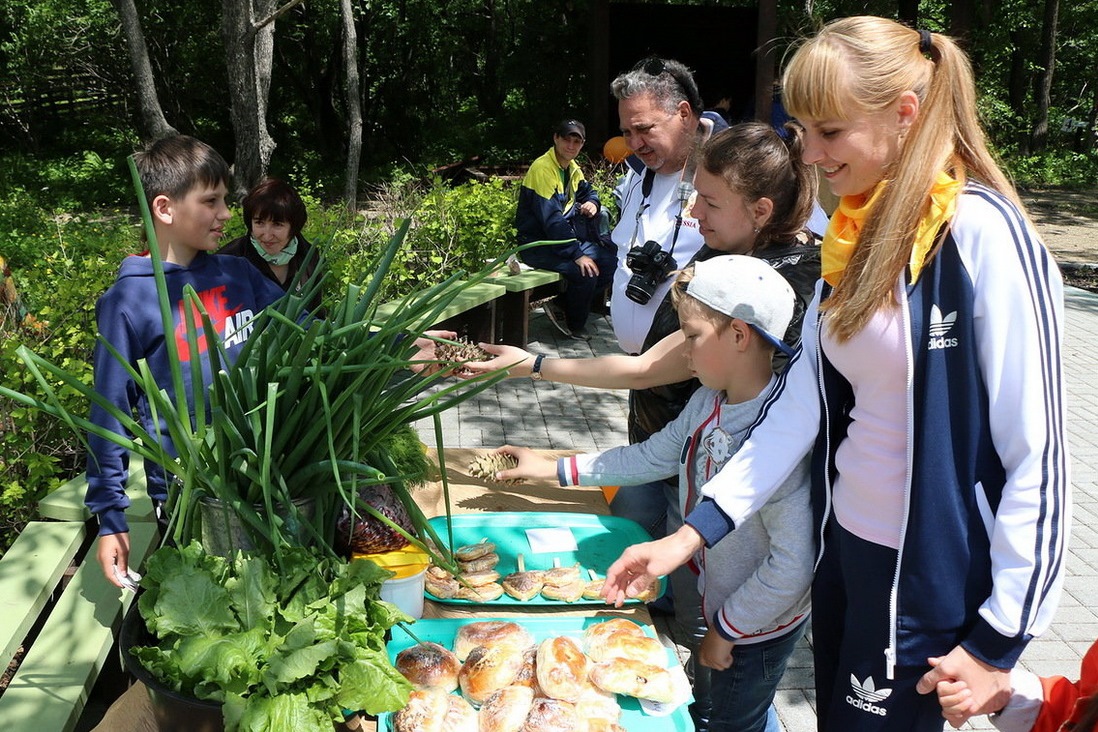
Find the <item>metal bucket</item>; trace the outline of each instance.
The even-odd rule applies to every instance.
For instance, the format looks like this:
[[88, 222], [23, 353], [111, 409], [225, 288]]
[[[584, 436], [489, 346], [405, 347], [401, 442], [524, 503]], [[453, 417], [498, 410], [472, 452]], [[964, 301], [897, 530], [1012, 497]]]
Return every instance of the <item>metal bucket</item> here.
[[[256, 547], [241, 518], [230, 506], [213, 497], [203, 497], [199, 504], [201, 527], [201, 543], [207, 553], [224, 557], [231, 557], [238, 551], [255, 551]], [[276, 508], [276, 514], [284, 520], [286, 532], [294, 537], [303, 545], [311, 543], [312, 536], [304, 522], [310, 522], [315, 515], [316, 506], [314, 497], [296, 499], [291, 502], [297, 509], [296, 515], [282, 507]], [[265, 510], [263, 506], [255, 505], [255, 509], [261, 516]]]

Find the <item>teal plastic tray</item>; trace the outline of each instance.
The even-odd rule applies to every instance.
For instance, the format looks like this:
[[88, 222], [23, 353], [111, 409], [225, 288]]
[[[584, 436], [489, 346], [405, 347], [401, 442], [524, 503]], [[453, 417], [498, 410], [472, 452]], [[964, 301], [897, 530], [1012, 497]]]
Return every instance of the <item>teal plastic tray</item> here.
[[[653, 540], [643, 527], [631, 520], [614, 516], [565, 512], [485, 512], [452, 515], [453, 549], [486, 539], [496, 544], [500, 560], [496, 569], [502, 577], [518, 570], [517, 557], [522, 553], [526, 570], [548, 569], [555, 566], [554, 560], [559, 560], [559, 566], [566, 567], [579, 563], [586, 579], [590, 578], [587, 570], [593, 570], [603, 579], [607, 570], [629, 545]], [[574, 538], [578, 550], [533, 554], [525, 531], [532, 528], [569, 528]], [[506, 594], [495, 600], [484, 602], [477, 602], [461, 599], [440, 599], [426, 591], [425, 597], [440, 603], [472, 605], [606, 605], [602, 600], [580, 599], [572, 603], [538, 596], [527, 601], [519, 601]], [[448, 538], [446, 516], [441, 516], [428, 520], [444, 544]], [[661, 580], [657, 596], [663, 595], [667, 581]]]
[[[568, 636], [580, 640], [587, 626], [606, 621], [607, 617], [589, 617], [562, 616], [525, 619], [505, 618], [431, 619], [419, 620], [408, 628], [420, 641], [437, 643], [451, 650], [458, 630], [464, 624], [489, 620], [502, 620], [519, 623], [533, 635], [536, 641], [558, 636]], [[692, 698], [678, 707], [667, 716], [656, 717], [645, 714], [636, 698], [619, 695], [617, 699], [622, 709], [622, 714], [619, 723], [627, 732], [693, 732], [694, 726], [687, 710]], [[396, 654], [417, 643], [400, 625], [392, 628], [392, 638], [387, 645], [390, 660], [395, 662]], [[389, 713], [384, 713], [378, 716], [378, 732], [393, 732]], [[678, 661], [672, 650], [668, 649], [668, 666], [676, 665]], [[656, 637], [651, 626], [639, 624], [648, 636]]]

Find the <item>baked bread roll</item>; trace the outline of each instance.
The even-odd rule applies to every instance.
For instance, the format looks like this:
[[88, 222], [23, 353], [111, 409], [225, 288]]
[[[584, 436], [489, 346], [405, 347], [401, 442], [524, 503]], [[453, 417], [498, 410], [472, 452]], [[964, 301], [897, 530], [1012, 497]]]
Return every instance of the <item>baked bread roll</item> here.
[[488, 570], [495, 568], [500, 563], [500, 558], [498, 554], [494, 553], [489, 553], [468, 561], [459, 561], [458, 563], [463, 572], [472, 572]]
[[501, 583], [504, 590], [508, 595], [520, 601], [527, 601], [538, 595], [542, 590], [544, 586], [543, 572], [535, 570], [512, 573], [504, 577]]
[[395, 712], [392, 718], [395, 732], [444, 732], [445, 719], [449, 705], [448, 699], [451, 695], [441, 689], [418, 689], [411, 692], [408, 702], [403, 708]]
[[543, 697], [539, 697], [534, 699], [521, 732], [574, 732], [580, 726], [580, 720], [575, 705], [570, 702], [558, 699]]
[[630, 632], [621, 631], [609, 635], [592, 645], [588, 645], [586, 651], [592, 662], [599, 662], [613, 658], [623, 658], [635, 660], [648, 664], [660, 667], [667, 667], [667, 653], [665, 647], [656, 639], [643, 635], [637, 636]]
[[450, 599], [455, 597], [460, 586], [456, 579], [442, 568], [435, 566], [430, 566], [425, 574], [425, 589], [432, 595], [440, 599]]
[[460, 562], [468, 562], [489, 554], [496, 552], [496, 545], [488, 541], [483, 541], [478, 543], [460, 547], [454, 551], [453, 555], [456, 560]]
[[585, 628], [583, 636], [583, 647], [589, 656], [600, 654], [602, 646], [611, 635], [618, 633], [623, 633], [639, 637], [647, 637], [640, 624], [624, 618], [616, 617], [603, 621], [590, 624]]
[[520, 732], [525, 722], [534, 698], [533, 692], [529, 687], [519, 686], [508, 686], [493, 693], [480, 708], [478, 715], [480, 732]]
[[601, 719], [616, 723], [620, 718], [622, 712], [621, 707], [617, 700], [617, 695], [600, 689], [589, 679], [576, 703], [576, 710], [581, 720], [588, 720]]
[[512, 684], [523, 664], [523, 648], [505, 645], [496, 646], [478, 646], [471, 651], [462, 666], [458, 676], [459, 684], [466, 699], [475, 705], [481, 705], [493, 692]]
[[589, 662], [579, 645], [574, 639], [564, 636], [545, 639], [539, 644], [536, 659], [536, 674], [539, 686], [545, 695], [554, 698], [574, 702], [579, 699], [587, 680]]
[[676, 694], [675, 686], [671, 675], [666, 668], [628, 659], [615, 658], [594, 664], [590, 671], [591, 680], [600, 688], [606, 691], [664, 703], [674, 702]]
[[524, 627], [514, 622], [498, 620], [472, 622], [462, 625], [456, 634], [453, 649], [459, 660], [464, 661], [472, 650], [478, 646], [488, 646], [507, 645], [521, 649], [526, 649], [535, 644], [533, 636]]
[[443, 725], [444, 732], [479, 732], [479, 720], [477, 710], [473, 707], [461, 696], [450, 693], [448, 706]]
[[584, 581], [581, 575], [580, 565], [578, 563], [570, 567], [554, 567], [544, 571], [544, 580], [546, 585], [557, 586], [562, 586]]
[[582, 598], [586, 584], [584, 581], [576, 579], [576, 581], [560, 585], [554, 585], [547, 583], [542, 587], [541, 594], [546, 599], [563, 601], [568, 602], [574, 602]]
[[500, 578], [500, 574], [494, 570], [490, 569], [473, 572], [464, 573], [460, 576], [462, 581], [469, 586], [476, 587], [492, 583], [496, 583]]
[[436, 643], [426, 642], [409, 647], [397, 654], [394, 666], [417, 689], [437, 688], [450, 692], [457, 688], [461, 663], [453, 652]]
[[586, 582], [582, 595], [583, 599], [603, 601], [602, 592], [605, 580], [601, 578], [592, 580]]
[[455, 596], [456, 598], [475, 602], [487, 602], [500, 598], [504, 593], [503, 587], [499, 583], [491, 582], [483, 585], [471, 587], [460, 586]]

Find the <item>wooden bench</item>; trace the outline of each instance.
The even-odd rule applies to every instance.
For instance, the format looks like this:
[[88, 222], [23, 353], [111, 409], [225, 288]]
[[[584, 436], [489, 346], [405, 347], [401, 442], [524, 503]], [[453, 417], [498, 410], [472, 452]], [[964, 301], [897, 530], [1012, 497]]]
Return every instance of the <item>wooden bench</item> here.
[[491, 282], [502, 285], [506, 291], [497, 303], [496, 338], [499, 342], [526, 348], [529, 338], [529, 316], [532, 304], [544, 299], [554, 296], [560, 292], [561, 277], [559, 273], [547, 270], [529, 269], [516, 274], [505, 273], [491, 279]]
[[[492, 342], [496, 332], [497, 300], [507, 292], [502, 285], [494, 284], [495, 280], [491, 280], [464, 287], [461, 291], [439, 314], [432, 323], [423, 323], [421, 327], [456, 331], [459, 336], [465, 336], [474, 342], [481, 341]], [[394, 300], [382, 304], [377, 308], [376, 316], [380, 321], [391, 316], [403, 305], [403, 300]]]
[[[76, 726], [90, 694], [111, 651], [123, 614], [133, 600], [133, 594], [119, 589], [105, 579], [94, 554], [94, 523], [87, 521], [80, 478], [63, 484], [44, 503], [43, 512], [75, 516], [71, 521], [30, 521], [0, 561], [0, 659], [6, 667], [21, 645], [26, 651], [14, 676], [0, 696], [0, 717], [7, 732], [72, 731]], [[152, 518], [152, 504], [144, 494], [143, 472], [138, 469], [127, 490], [134, 500], [138, 488], [144, 497], [144, 506], [138, 499], [127, 513], [130, 524], [130, 564], [137, 568], [157, 542], [157, 527]], [[69, 582], [64, 579], [76, 563]]]

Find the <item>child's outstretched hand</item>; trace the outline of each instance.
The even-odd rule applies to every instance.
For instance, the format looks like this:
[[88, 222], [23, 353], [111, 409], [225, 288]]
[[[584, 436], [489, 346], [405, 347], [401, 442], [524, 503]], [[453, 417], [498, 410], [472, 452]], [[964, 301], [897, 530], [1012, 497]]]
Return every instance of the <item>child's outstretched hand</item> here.
[[496, 475], [497, 480], [504, 481], [524, 479], [529, 480], [551, 481], [555, 482], [557, 475], [557, 460], [540, 456], [533, 450], [529, 448], [504, 445], [496, 450], [495, 453], [509, 455], [518, 461], [517, 467], [511, 469], [499, 471]]
[[495, 371], [502, 368], [507, 368], [507, 377], [526, 377], [530, 376], [534, 358], [532, 354], [525, 350], [515, 346], [479, 343], [480, 348], [495, 357], [485, 361], [467, 363], [463, 365], [463, 373], [457, 374], [458, 378], [468, 378]]

